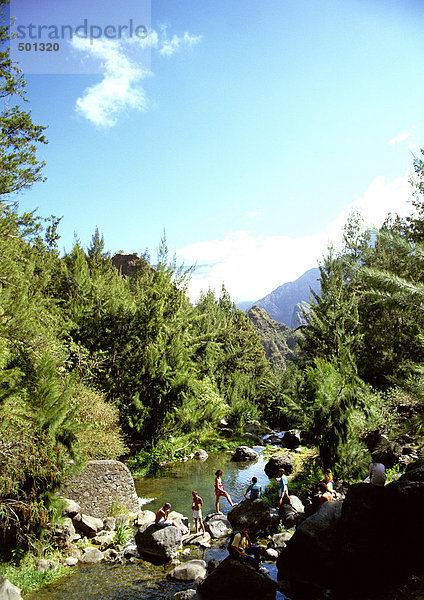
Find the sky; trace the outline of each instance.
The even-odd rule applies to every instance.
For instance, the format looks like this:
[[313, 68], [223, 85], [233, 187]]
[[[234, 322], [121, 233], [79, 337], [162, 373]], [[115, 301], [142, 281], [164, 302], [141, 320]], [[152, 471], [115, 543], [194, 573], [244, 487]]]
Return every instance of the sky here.
[[[29, 105], [34, 122], [47, 125], [48, 145], [40, 149], [39, 156], [46, 161], [45, 181], [19, 195], [20, 208], [63, 217], [59, 228], [61, 252], [70, 251], [76, 236], [86, 248], [96, 228], [103, 234], [107, 251], [128, 253], [150, 251], [153, 264], [164, 231], [170, 251], [185, 265], [197, 265], [189, 285], [192, 301], [209, 288], [219, 292], [223, 283], [234, 301], [258, 299], [318, 264], [330, 242], [338, 243], [343, 225], [352, 210], [360, 210], [368, 226], [378, 226], [389, 212], [405, 215], [411, 211], [409, 181], [413, 160], [423, 144], [424, 50], [424, 3], [414, 0], [156, 0], [84, 0], [42, 0], [12, 0], [10, 9], [24, 49], [12, 48], [12, 56], [21, 63], [27, 83]], [[56, 51], [40, 51], [40, 43], [58, 44]], [[139, 33], [130, 36], [130, 20]]]

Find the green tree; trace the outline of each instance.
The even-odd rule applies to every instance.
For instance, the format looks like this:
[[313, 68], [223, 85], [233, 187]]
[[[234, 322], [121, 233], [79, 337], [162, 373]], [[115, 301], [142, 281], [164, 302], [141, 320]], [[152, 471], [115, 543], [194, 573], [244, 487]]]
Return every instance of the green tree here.
[[[44, 133], [46, 127], [33, 124], [30, 112], [23, 109], [21, 104], [27, 101], [25, 88], [26, 84], [23, 74], [10, 57], [10, 50], [7, 44], [9, 37], [9, 27], [6, 23], [5, 2], [1, 2], [0, 7], [1, 12], [0, 39], [0, 96], [4, 101], [4, 107], [0, 114], [0, 195], [10, 194], [28, 188], [36, 182], [43, 180], [42, 170], [45, 165], [44, 161], [38, 161], [36, 154], [38, 145], [47, 143]], [[17, 102], [19, 103], [9, 107], [9, 102]]]

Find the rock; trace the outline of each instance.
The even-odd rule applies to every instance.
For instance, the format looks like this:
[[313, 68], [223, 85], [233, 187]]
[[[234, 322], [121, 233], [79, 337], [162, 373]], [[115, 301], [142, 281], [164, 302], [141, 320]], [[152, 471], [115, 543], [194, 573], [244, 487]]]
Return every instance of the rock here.
[[184, 516], [180, 513], [175, 511], [171, 511], [169, 514], [169, 520], [174, 521], [184, 530], [183, 534], [189, 533], [190, 531], [189, 526], [189, 522], [188, 518]]
[[272, 548], [267, 548], [265, 552], [265, 555], [267, 559], [271, 560], [275, 560], [277, 559], [279, 555], [278, 551]]
[[139, 553], [149, 555], [163, 559], [171, 559], [175, 557], [177, 553], [181, 548], [182, 534], [178, 528], [173, 526], [159, 527], [154, 524], [146, 524], [139, 527], [135, 537], [135, 539]]
[[227, 516], [232, 528], [239, 530], [247, 527], [250, 533], [254, 535], [260, 531], [265, 532], [271, 532], [277, 529], [279, 521], [279, 517], [277, 509], [272, 508], [262, 500], [258, 499], [253, 501], [245, 500], [231, 509]]
[[337, 527], [341, 517], [342, 503], [336, 502], [325, 502], [318, 511], [304, 521], [297, 527], [296, 531], [280, 554], [277, 560], [278, 574], [278, 579], [327, 586], [333, 574], [336, 557]]
[[194, 600], [198, 598], [197, 592], [193, 589], [188, 589], [190, 590], [186, 590], [178, 592], [172, 597], [176, 599], [177, 600]]
[[88, 538], [94, 537], [98, 532], [102, 530], [103, 526], [103, 521], [97, 518], [83, 514], [75, 516], [73, 520], [73, 523], [76, 529], [77, 529], [84, 535]]
[[39, 559], [36, 565], [36, 570], [42, 572], [51, 571], [57, 569], [59, 565], [55, 561], [47, 559]]
[[299, 498], [297, 496], [290, 494], [290, 501], [292, 506], [297, 513], [304, 513], [305, 509], [303, 504]]
[[280, 507], [279, 512], [283, 525], [288, 528], [294, 527], [296, 525], [298, 518], [298, 513], [292, 505], [287, 503], [283, 503]]
[[199, 578], [204, 578], [206, 575], [206, 562], [202, 560], [198, 560], [194, 559], [183, 563], [175, 567], [168, 575], [169, 578], [181, 581], [194, 581]]
[[218, 539], [223, 538], [227, 536], [232, 532], [232, 528], [230, 523], [225, 515], [221, 515], [214, 513], [216, 514], [208, 515], [204, 520], [205, 528], [212, 538]]
[[278, 533], [273, 535], [272, 537], [272, 541], [273, 543], [276, 548], [283, 548], [285, 547], [287, 542], [291, 539], [292, 535], [292, 534], [288, 532], [284, 532], [282, 533]]
[[85, 550], [84, 548], [84, 553], [80, 559], [79, 559], [81, 563], [93, 564], [97, 563], [103, 560], [104, 558], [103, 553], [99, 550], [96, 548], [86, 548]]
[[134, 524], [137, 525], [143, 525], [147, 523], [154, 523], [155, 521], [155, 513], [149, 510], [145, 510], [138, 513]]
[[66, 504], [63, 510], [62, 515], [68, 517], [72, 519], [75, 515], [82, 512], [80, 506], [76, 501], [71, 499], [66, 498], [64, 499], [66, 503]]
[[117, 550], [113, 548], [109, 548], [103, 552], [103, 556], [104, 560], [111, 561], [117, 560], [118, 554]]
[[285, 433], [281, 441], [282, 446], [289, 449], [294, 449], [298, 447], [301, 443], [301, 435], [300, 430], [289, 430], [285, 432]]
[[230, 428], [224, 427], [222, 428], [220, 428], [219, 433], [224, 437], [229, 438], [233, 437], [234, 433], [234, 430]]
[[245, 438], [246, 438], [254, 442], [259, 442], [261, 438], [260, 437], [250, 433], [246, 433], [244, 434]]
[[194, 454], [194, 458], [203, 462], [203, 461], [207, 460], [208, 456], [208, 454], [205, 450], [201, 449], [198, 449]]
[[129, 542], [131, 543], [127, 543], [123, 550], [123, 554], [126, 559], [134, 557], [138, 557], [139, 554], [138, 551], [136, 544]]
[[54, 541], [55, 545], [61, 548], [67, 548], [72, 541], [74, 541], [76, 534], [75, 528], [71, 519], [68, 517], [63, 520], [62, 524], [55, 525], [52, 534]]
[[217, 568], [221, 561], [220, 561], [216, 559], [210, 559], [207, 565], [207, 569], [208, 573], [210, 573], [214, 571]]
[[231, 460], [239, 462], [246, 461], [251, 461], [255, 460], [259, 457], [258, 453], [253, 450], [253, 449], [246, 446], [239, 446], [235, 451], [234, 455], [233, 455]]
[[115, 531], [101, 531], [92, 539], [92, 543], [100, 546], [101, 551], [105, 550], [110, 547], [113, 543], [115, 536]]
[[270, 479], [278, 477], [279, 469], [284, 467], [286, 475], [291, 473], [293, 469], [294, 462], [293, 458], [289, 455], [273, 455], [266, 464], [264, 469], [266, 474]]
[[65, 564], [68, 566], [76, 566], [78, 563], [78, 558], [72, 557], [73, 556], [68, 556], [65, 560]]
[[209, 600], [244, 600], [268, 600], [275, 599], [277, 586], [274, 580], [256, 570], [248, 564], [228, 556], [218, 566], [198, 587], [198, 592], [202, 599]]
[[130, 519], [128, 514], [119, 514], [116, 518], [116, 526], [129, 526], [130, 522]]
[[22, 600], [21, 594], [21, 590], [10, 582], [7, 578], [0, 578], [0, 600]]
[[115, 517], [106, 517], [103, 521], [103, 529], [106, 531], [114, 531], [116, 528], [116, 521]]
[[185, 535], [182, 540], [183, 545], [190, 545], [203, 546], [209, 543], [211, 539], [211, 535], [207, 532], [203, 534], [196, 533]]
[[399, 478], [399, 481], [417, 481], [424, 482], [424, 465], [417, 468], [408, 470]]
[[245, 433], [248, 434], [252, 434], [256, 437], [260, 436], [259, 435], [259, 423], [255, 422], [250, 422], [249, 424], [248, 422], [245, 428]]
[[406, 467], [406, 472], [417, 469], [417, 468], [424, 467], [424, 459], [418, 459], [411, 463]]
[[266, 442], [269, 444], [274, 445], [281, 445], [282, 437], [280, 436], [276, 433], [272, 434], [271, 434], [266, 438]]

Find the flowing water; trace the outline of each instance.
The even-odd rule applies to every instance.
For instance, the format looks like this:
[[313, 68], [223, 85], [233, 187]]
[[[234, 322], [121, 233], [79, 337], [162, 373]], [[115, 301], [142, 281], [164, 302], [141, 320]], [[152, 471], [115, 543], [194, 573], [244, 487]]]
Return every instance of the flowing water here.
[[[236, 463], [231, 461], [231, 455], [227, 453], [212, 454], [205, 462], [191, 460], [165, 467], [155, 476], [136, 481], [136, 488], [143, 508], [155, 511], [166, 502], [171, 502], [172, 509], [182, 513], [191, 520], [191, 492], [196, 489], [204, 501], [203, 512], [204, 516], [209, 512], [215, 512], [214, 478], [217, 468], [225, 472], [221, 479], [234, 502], [240, 502], [253, 476], [257, 477], [263, 488], [270, 482], [264, 472], [265, 459], [261, 456], [254, 462]], [[153, 565], [148, 562], [135, 559], [133, 563], [100, 563], [96, 565], [80, 565], [74, 568], [70, 575], [51, 584], [44, 589], [25, 596], [26, 600], [170, 600], [176, 592], [194, 587], [193, 583], [172, 582], [166, 578], [167, 565]], [[200, 558], [209, 561], [212, 557], [221, 560], [228, 555], [227, 551], [217, 548], [200, 549], [194, 548], [191, 555], [182, 560]], [[224, 498], [220, 499], [220, 510], [226, 514], [231, 507]], [[277, 571], [275, 563], [265, 563], [272, 577], [276, 579]], [[282, 600], [286, 597], [278, 592], [276, 596], [277, 600]]]

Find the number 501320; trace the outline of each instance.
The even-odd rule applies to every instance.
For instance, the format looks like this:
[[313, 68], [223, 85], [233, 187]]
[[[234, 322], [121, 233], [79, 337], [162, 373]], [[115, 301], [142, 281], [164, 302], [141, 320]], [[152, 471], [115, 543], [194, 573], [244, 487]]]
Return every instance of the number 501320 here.
[[28, 43], [18, 43], [18, 51], [31, 51], [50, 52], [59, 50], [59, 43], [50, 43], [52, 42], [47, 43], [41, 42], [37, 43], [37, 42], [32, 43], [26, 42]]

